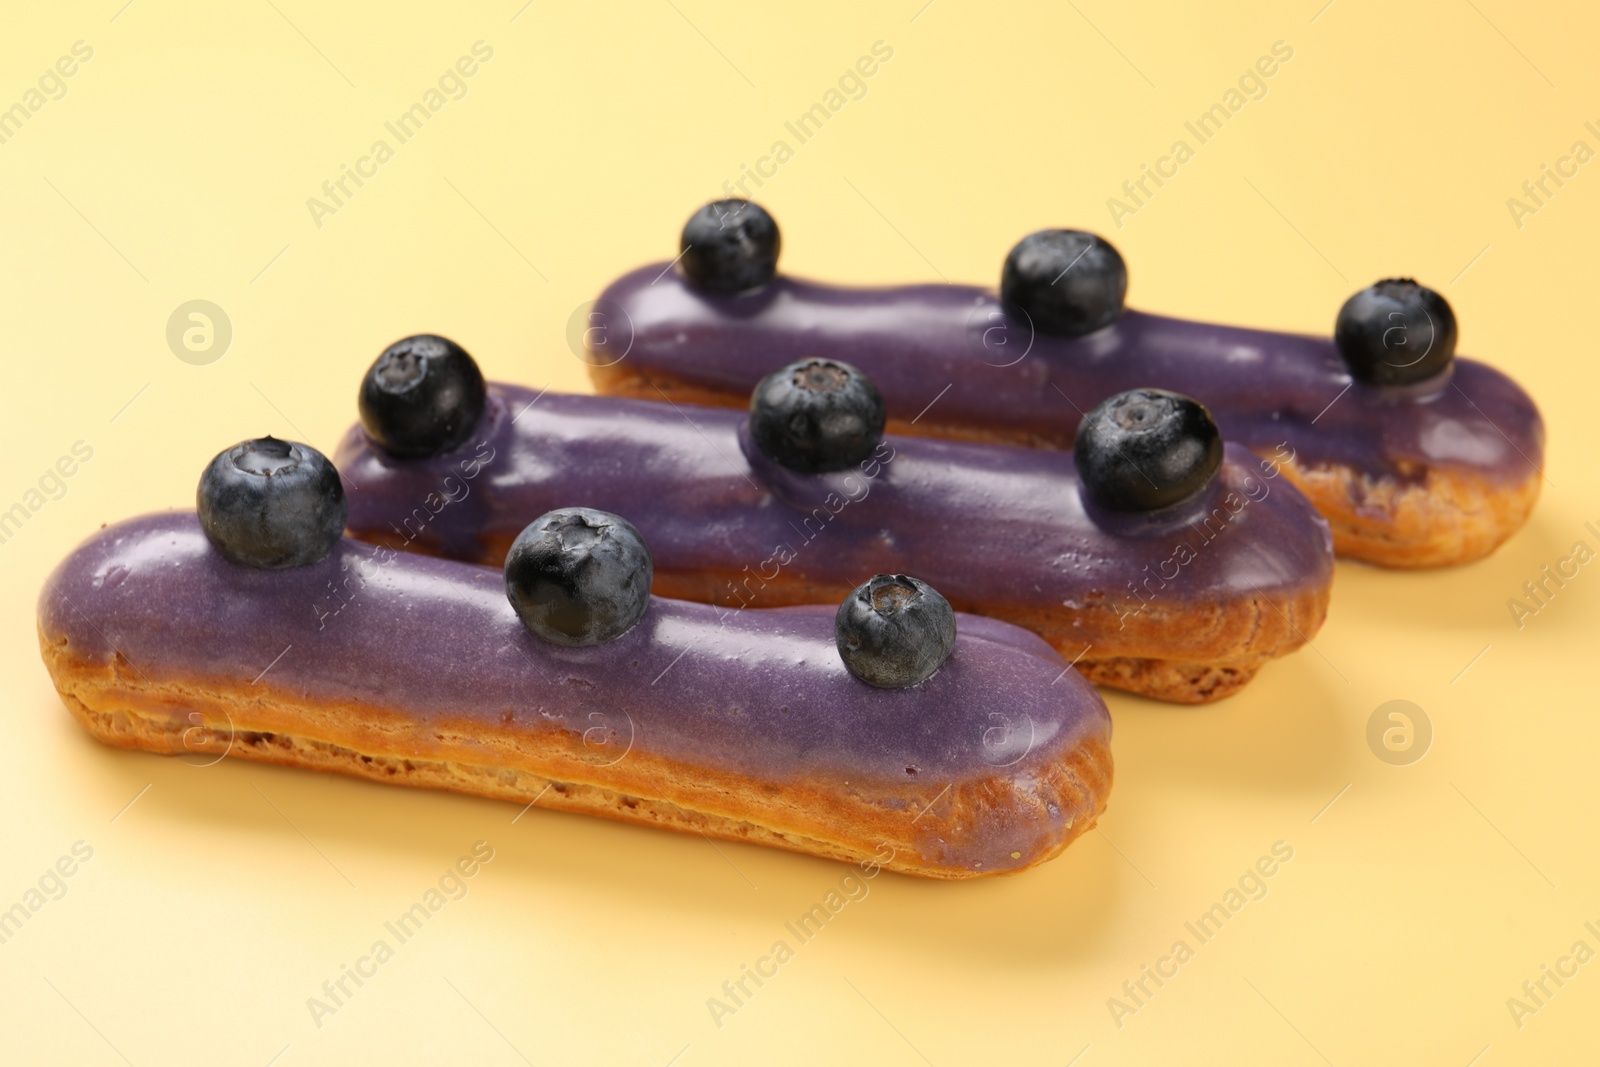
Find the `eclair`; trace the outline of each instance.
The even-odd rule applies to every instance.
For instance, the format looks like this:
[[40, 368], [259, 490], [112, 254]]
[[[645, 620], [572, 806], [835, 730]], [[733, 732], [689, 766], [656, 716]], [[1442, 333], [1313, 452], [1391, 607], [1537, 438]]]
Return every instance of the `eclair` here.
[[917, 575], [935, 587], [959, 610], [1003, 619], [1038, 633], [1092, 681], [1165, 700], [1196, 703], [1219, 699], [1243, 686], [1264, 663], [1309, 641], [1325, 618], [1333, 569], [1329, 527], [1272, 461], [1222, 441], [1204, 407], [1187, 398], [1148, 389], [1111, 398], [1084, 421], [1076, 454], [884, 434], [883, 400], [859, 370], [832, 360], [805, 360], [771, 375], [754, 391], [749, 412], [620, 398], [549, 394], [482, 381], [468, 354], [444, 338], [409, 338], [380, 356], [363, 382], [362, 422], [350, 428], [334, 457], [350, 488], [349, 532], [374, 543], [492, 565], [500, 563], [528, 517], [570, 502], [627, 515], [652, 547], [656, 594], [707, 603], [730, 616], [745, 608], [839, 601], [865, 573], [892, 571]]
[[592, 380], [600, 393], [685, 403], [743, 405], [755, 383], [778, 367], [808, 356], [838, 359], [859, 367], [883, 391], [892, 431], [1046, 447], [1070, 448], [1080, 418], [1107, 397], [1130, 388], [1155, 387], [1192, 396], [1210, 409], [1225, 437], [1275, 461], [1330, 522], [1339, 554], [1388, 566], [1425, 567], [1459, 563], [1486, 555], [1523, 524], [1535, 503], [1542, 479], [1544, 427], [1534, 402], [1513, 380], [1486, 364], [1454, 356], [1457, 322], [1444, 297], [1408, 279], [1384, 280], [1354, 295], [1340, 310], [1332, 336], [1308, 336], [1182, 320], [1125, 308], [1127, 272], [1120, 254], [1101, 238], [1081, 231], [1045, 230], [1021, 240], [1005, 261], [998, 291], [970, 285], [928, 284], [883, 288], [831, 286], [779, 275], [777, 226], [760, 206], [734, 199], [706, 205], [684, 227], [679, 261], [641, 267], [608, 286], [590, 312], [584, 336]]
[[636, 529], [618, 516], [572, 507], [540, 517], [517, 536], [504, 571], [366, 544], [338, 533], [346, 502], [326, 460], [305, 446], [268, 439], [246, 442], [220, 455], [201, 484], [199, 511], [147, 515], [100, 530], [58, 565], [39, 596], [38, 628], [42, 657], [67, 708], [96, 739], [121, 747], [219, 760], [223, 755], [494, 798], [782, 848], [929, 877], [962, 878], [1016, 872], [1051, 858], [1095, 824], [1111, 787], [1110, 721], [1100, 696], [1039, 637], [999, 621], [958, 614], [931, 587], [909, 575], [877, 575], [840, 604], [728, 612], [649, 594], [651, 557]]

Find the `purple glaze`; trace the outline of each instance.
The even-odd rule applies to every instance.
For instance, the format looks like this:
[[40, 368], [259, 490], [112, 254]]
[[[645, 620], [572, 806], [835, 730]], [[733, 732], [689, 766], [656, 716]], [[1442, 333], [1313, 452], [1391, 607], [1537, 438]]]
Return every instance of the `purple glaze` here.
[[[180, 677], [227, 686], [258, 684], [289, 699], [403, 709], [417, 720], [406, 749], [424, 757], [439, 747], [432, 732], [438, 724], [514, 724], [532, 731], [558, 728], [580, 737], [601, 727], [619, 752], [632, 746], [688, 765], [778, 783], [809, 779], [848, 785], [871, 797], [916, 795], [915, 786], [1004, 776], [1024, 785], [1082, 743], [1109, 742], [1110, 720], [1100, 696], [1042, 640], [1009, 624], [962, 614], [957, 647], [943, 668], [918, 688], [878, 690], [849, 676], [834, 648], [832, 605], [725, 613], [708, 606], [655, 597], [641, 622], [613, 643], [579, 650], [543, 642], [524, 629], [508, 602], [499, 570], [382, 548], [345, 538], [320, 564], [282, 570], [258, 571], [228, 562], [209, 545], [193, 512], [167, 512], [130, 520], [99, 531], [58, 565], [39, 597], [39, 624], [49, 638], [67, 637], [76, 655], [102, 665], [121, 652], [130, 675], [156, 681]], [[1037, 840], [1041, 826], [1006, 829], [953, 862], [994, 870], [1014, 866], [1007, 831]], [[1056, 812], [1053, 841], [1078, 812]], [[350, 575], [356, 579], [340, 599], [332, 590]]]
[[[872, 479], [854, 471], [823, 475], [797, 475], [766, 460], [748, 442], [743, 411], [608, 397], [544, 394], [495, 382], [478, 433], [458, 451], [428, 460], [397, 460], [374, 446], [358, 424], [347, 433], [334, 456], [349, 489], [349, 528], [357, 537], [493, 563], [527, 522], [556, 507], [586, 506], [618, 513], [637, 526], [653, 554], [657, 575], [712, 570], [755, 575], [741, 593], [730, 586], [720, 603], [759, 603], [759, 577], [792, 571], [815, 583], [851, 587], [878, 572], [901, 571], [925, 579], [958, 607], [999, 604], [1076, 606], [1102, 599], [1138, 606], [1133, 589], [1186, 542], [1196, 555], [1150, 595], [1207, 605], [1262, 593], [1277, 597], [1325, 587], [1332, 573], [1331, 535], [1327, 525], [1285, 477], [1263, 474], [1264, 461], [1231, 444], [1217, 480], [1193, 500], [1157, 516], [1095, 517], [1084, 504], [1072, 458], [1068, 453], [912, 437], [885, 437]], [[1199, 528], [1229, 492], [1256, 497], [1216, 531]]]
[[656, 373], [743, 398], [765, 374], [801, 358], [821, 356], [854, 363], [878, 386], [894, 419], [911, 420], [937, 399], [928, 421], [980, 430], [1016, 429], [1069, 448], [1080, 415], [1110, 395], [1132, 388], [1159, 387], [1190, 395], [1209, 406], [1224, 437], [1265, 455], [1287, 442], [1302, 465], [1345, 465], [1367, 475], [1420, 479], [1434, 466], [1469, 470], [1502, 484], [1521, 483], [1543, 464], [1543, 425], [1534, 403], [1513, 381], [1487, 365], [1461, 358], [1440, 379], [1408, 387], [1380, 387], [1353, 380], [1329, 337], [1314, 337], [1194, 322], [1127, 310], [1112, 326], [1078, 339], [1045, 336], [1002, 311], [994, 292], [968, 285], [922, 285], [888, 288], [839, 288], [783, 277], [754, 292], [725, 297], [696, 290], [662, 263], [628, 273], [606, 289], [597, 305], [612, 344], [601, 360], [626, 352], [624, 369]]

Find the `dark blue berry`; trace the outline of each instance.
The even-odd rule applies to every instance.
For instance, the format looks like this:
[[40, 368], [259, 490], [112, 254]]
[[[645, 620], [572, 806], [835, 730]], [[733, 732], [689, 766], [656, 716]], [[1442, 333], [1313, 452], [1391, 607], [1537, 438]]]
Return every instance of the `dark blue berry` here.
[[776, 222], [766, 210], [752, 202], [740, 199], [726, 199], [708, 203], [693, 214], [685, 225], [681, 236], [679, 265], [685, 277], [696, 287], [716, 293], [733, 294], [763, 286], [773, 279], [781, 246], [781, 236]]
[[1128, 280], [1125, 262], [1113, 246], [1091, 232], [1064, 229], [1048, 229], [1028, 235], [1011, 250], [1003, 267], [1000, 293], [1003, 306], [1023, 311], [1040, 333], [1074, 338], [1110, 325], [1122, 313]]
[[587, 647], [614, 640], [633, 626], [645, 612], [649, 602], [653, 571], [652, 556], [636, 528], [617, 515], [586, 508], [563, 508], [546, 513], [527, 526], [512, 543], [503, 568], [508, 599], [525, 626], [539, 637], [564, 646]]
[[486, 392], [483, 376], [470, 354], [448, 338], [423, 334], [405, 338], [388, 347], [371, 366], [363, 380], [359, 396], [360, 419], [370, 438], [391, 455], [402, 458], [424, 458], [450, 451], [465, 442], [475, 431], [484, 409]]
[[835, 614], [835, 642], [846, 668], [857, 678], [878, 688], [902, 688], [918, 684], [936, 672], [950, 656], [956, 642], [956, 621], [953, 609], [944, 597], [919, 579], [901, 574], [878, 574], [849, 593]]
[[752, 392], [750, 407], [750, 432], [761, 452], [784, 467], [803, 473], [817, 473], [848, 469], [872, 455], [882, 437], [886, 417], [883, 399], [869, 380], [855, 366], [835, 360], [811, 359], [798, 361], [764, 378]]
[[1139, 389], [1117, 394], [1100, 403], [1082, 419], [1075, 435], [1074, 460], [1084, 489], [1094, 503], [1114, 511], [1153, 511], [1184, 501], [1211, 483], [1222, 463], [1223, 445], [1216, 425], [1206, 407], [1189, 397], [1159, 389]]
[[303, 444], [268, 437], [242, 442], [218, 454], [203, 471], [195, 498], [202, 528], [212, 545], [231, 561], [251, 568], [272, 569], [307, 565], [324, 559], [338, 542], [346, 524], [347, 504], [339, 474], [323, 453]]
[[1450, 363], [1457, 341], [1457, 323], [1452, 309], [1440, 294], [1409, 279], [1384, 279], [1348, 298], [1337, 316], [1334, 341], [1354, 377], [1375, 385], [1402, 385], [1418, 382], [1438, 374]]

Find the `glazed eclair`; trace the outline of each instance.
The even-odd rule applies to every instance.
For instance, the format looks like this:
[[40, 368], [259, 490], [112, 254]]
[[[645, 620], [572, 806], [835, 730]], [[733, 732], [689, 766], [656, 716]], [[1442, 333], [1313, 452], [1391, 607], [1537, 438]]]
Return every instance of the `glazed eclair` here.
[[1006, 259], [998, 291], [951, 283], [864, 289], [815, 283], [777, 274], [778, 229], [760, 206], [734, 199], [705, 206], [686, 225], [676, 266], [659, 262], [628, 273], [607, 287], [589, 313], [586, 357], [600, 393], [697, 404], [743, 405], [755, 383], [778, 367], [804, 357], [829, 357], [856, 365], [883, 391], [892, 431], [1057, 448], [1070, 448], [1081, 416], [1107, 397], [1130, 388], [1157, 387], [1195, 397], [1212, 412], [1225, 438], [1266, 457], [1283, 456], [1280, 467], [1330, 522], [1339, 554], [1395, 567], [1443, 566], [1484, 556], [1522, 525], [1535, 503], [1542, 478], [1544, 427], [1535, 403], [1511, 378], [1481, 362], [1455, 357], [1457, 321], [1444, 297], [1407, 279], [1384, 280], [1352, 297], [1341, 310], [1332, 336], [1308, 336], [1182, 320], [1125, 308], [1127, 272], [1120, 254], [1103, 239], [1081, 231], [1044, 230], [1021, 241]]
[[[342, 440], [334, 459], [351, 488], [349, 531], [365, 541], [496, 565], [528, 518], [566, 501], [627, 515], [652, 547], [657, 594], [713, 604], [722, 610], [839, 600], [865, 572], [896, 571], [918, 575], [940, 590], [957, 609], [1002, 619], [1036, 631], [1093, 681], [1172, 701], [1201, 702], [1222, 698], [1246, 683], [1263, 663], [1303, 645], [1324, 621], [1332, 574], [1329, 527], [1272, 461], [1220, 441], [1205, 409], [1184, 398], [1147, 390], [1103, 405], [1076, 459], [1066, 453], [881, 434], [881, 401], [858, 371], [833, 361], [805, 361], [774, 376], [746, 414], [722, 408], [535, 392], [510, 385], [483, 385], [470, 356], [445, 338], [408, 338], [378, 358], [363, 387], [363, 419]], [[862, 430], [843, 443], [827, 435], [836, 423]], [[382, 400], [386, 380], [402, 399]]]

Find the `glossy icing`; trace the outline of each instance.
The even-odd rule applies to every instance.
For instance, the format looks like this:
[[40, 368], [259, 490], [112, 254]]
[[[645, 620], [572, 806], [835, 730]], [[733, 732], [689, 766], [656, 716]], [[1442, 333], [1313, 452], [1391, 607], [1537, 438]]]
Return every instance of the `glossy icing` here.
[[622, 369], [668, 377], [729, 395], [730, 403], [746, 396], [763, 375], [799, 358], [824, 355], [857, 365], [881, 390], [893, 419], [911, 420], [933, 403], [928, 422], [947, 427], [1018, 431], [1066, 448], [1081, 414], [1108, 396], [1135, 387], [1159, 387], [1191, 395], [1209, 406], [1225, 438], [1267, 455], [1286, 443], [1302, 466], [1344, 465], [1374, 477], [1419, 479], [1435, 466], [1470, 470], [1498, 483], [1521, 483], [1543, 463], [1543, 425], [1534, 403], [1513, 381], [1485, 364], [1458, 357], [1441, 379], [1409, 387], [1379, 387], [1352, 380], [1330, 337], [1314, 337], [1187, 321], [1128, 310], [1110, 327], [1078, 339], [1045, 336], [1002, 310], [993, 291], [965, 285], [921, 285], [874, 289], [829, 286], [781, 276], [762, 289], [729, 297], [699, 292], [662, 263], [626, 274], [606, 289], [598, 303], [597, 363], [622, 358]]
[[[399, 709], [416, 724], [406, 752], [426, 757], [439, 748], [433, 732], [440, 724], [509, 724], [582, 736], [598, 727], [627, 734], [622, 742], [686, 764], [778, 783], [800, 780], [846, 783], [870, 796], [907, 794], [908, 784], [1035, 775], [1087, 740], [1109, 741], [1110, 721], [1099, 695], [1038, 637], [1005, 623], [963, 614], [955, 651], [940, 671], [917, 688], [880, 691], [849, 676], [834, 648], [832, 605], [726, 613], [705, 605], [655, 598], [640, 623], [613, 643], [578, 650], [545, 643], [523, 629], [507, 600], [500, 571], [344, 539], [324, 562], [266, 572], [231, 564], [211, 547], [190, 511], [142, 516], [101, 530], [65, 559], [46, 582], [38, 606], [40, 629], [50, 639], [67, 638], [76, 657], [103, 664], [122, 654], [130, 678], [234, 688], [258, 684], [291, 700]], [[985, 847], [986, 870], [1013, 865]], [[1013, 828], [1036, 840], [1039, 826]]]
[[[1329, 528], [1293, 486], [1266, 463], [1238, 446], [1229, 446], [1219, 478], [1193, 500], [1156, 516], [1096, 516], [1085, 507], [1070, 454], [914, 437], [888, 436], [861, 470], [822, 475], [798, 475], [769, 462], [748, 442], [743, 411], [607, 397], [539, 394], [512, 385], [490, 384], [486, 414], [474, 438], [456, 452], [426, 460], [395, 460], [372, 444], [358, 424], [347, 433], [334, 456], [349, 490], [349, 529], [360, 538], [493, 563], [527, 522], [553, 507], [586, 506], [618, 513], [637, 526], [651, 550], [658, 578], [664, 573], [728, 572], [741, 580], [719, 603], [758, 603], [761, 583], [787, 571], [812, 583], [850, 588], [879, 571], [904, 571], [926, 580], [956, 605], [1075, 605], [1103, 598], [1137, 604], [1132, 588], [1166, 566], [1158, 595], [1177, 603], [1214, 604], [1221, 600], [1325, 588], [1333, 563]], [[1193, 558], [1173, 563], [1180, 542], [1192, 546]]]

